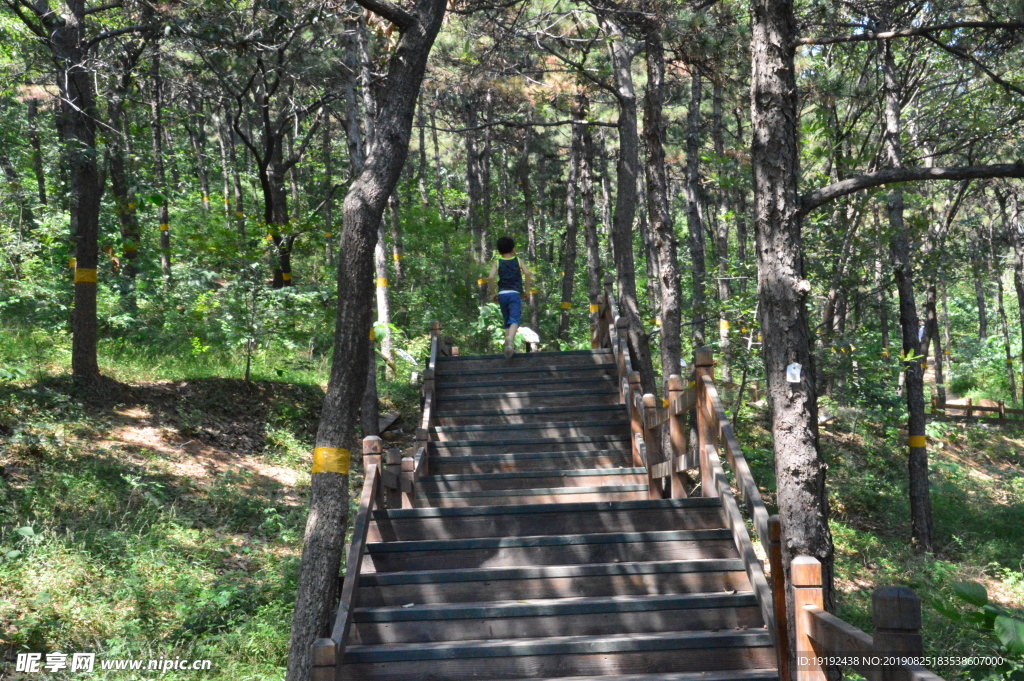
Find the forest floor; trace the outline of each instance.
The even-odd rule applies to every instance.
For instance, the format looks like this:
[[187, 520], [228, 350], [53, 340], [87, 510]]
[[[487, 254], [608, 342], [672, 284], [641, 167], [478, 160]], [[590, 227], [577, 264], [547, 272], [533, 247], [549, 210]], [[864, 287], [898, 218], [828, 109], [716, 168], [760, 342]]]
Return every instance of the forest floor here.
[[[308, 457], [324, 391], [318, 383], [259, 381], [247, 387], [241, 380], [212, 378], [111, 382], [102, 404], [82, 404], [65, 378], [39, 375], [0, 388], [0, 677], [14, 679], [13, 662], [16, 651], [60, 652], [99, 651], [98, 659], [181, 657], [212, 660], [213, 669], [204, 679], [282, 679], [308, 492]], [[870, 593], [876, 585], [906, 584], [922, 595], [927, 652], [938, 655], [990, 653], [996, 649], [989, 634], [941, 615], [931, 604], [935, 599], [965, 613], [969, 608], [952, 597], [957, 580], [980, 581], [997, 604], [1020, 610], [1024, 602], [1024, 430], [973, 424], [929, 425], [932, 484], [937, 543], [934, 555], [922, 555], [910, 545], [904, 436], [894, 415], [841, 407], [822, 431], [837, 559], [838, 608], [843, 618], [870, 632]], [[746, 411], [738, 432], [759, 482], [771, 482], [771, 449], [763, 411]], [[418, 406], [409, 387], [385, 386], [385, 407], [403, 412], [392, 447], [403, 447], [411, 437]], [[964, 669], [937, 669], [948, 678], [963, 677]], [[362, 483], [358, 464], [350, 481], [355, 491]], [[125, 671], [116, 673], [116, 679], [148, 678]], [[773, 503], [773, 489], [765, 484], [766, 501]], [[186, 678], [170, 671], [163, 678]]]

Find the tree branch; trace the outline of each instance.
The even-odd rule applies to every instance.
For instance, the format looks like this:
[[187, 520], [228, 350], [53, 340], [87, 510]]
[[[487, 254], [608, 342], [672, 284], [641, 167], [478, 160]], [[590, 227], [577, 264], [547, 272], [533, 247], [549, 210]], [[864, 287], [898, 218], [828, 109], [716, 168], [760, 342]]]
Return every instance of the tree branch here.
[[142, 33], [151, 31], [154, 27], [151, 25], [137, 25], [103, 32], [86, 42], [85, 47], [87, 50], [107, 39], [121, 35], [132, 33]]
[[388, 0], [355, 0], [358, 4], [376, 14], [386, 19], [398, 27], [400, 31], [404, 31], [411, 27], [416, 21], [415, 17], [404, 9]]
[[926, 35], [925, 38], [936, 45], [941, 49], [957, 57], [973, 64], [987, 75], [991, 80], [1007, 90], [1015, 93], [1024, 97], [1024, 89], [1023, 89], [1004, 79], [993, 71], [977, 58], [970, 54], [953, 46], [946, 44], [930, 35]]
[[939, 31], [975, 28], [983, 29], [1024, 30], [1024, 22], [998, 22], [973, 21], [969, 22], [955, 22], [890, 31], [880, 32], [871, 32], [841, 36], [813, 37], [800, 38], [795, 42], [799, 45], [825, 45], [842, 43], [885, 40], [897, 38], [926, 36], [931, 33]]
[[1024, 163], [971, 166], [887, 169], [851, 177], [805, 194], [800, 199], [800, 214], [804, 215], [832, 200], [863, 190], [887, 184], [928, 180], [963, 180], [1001, 177], [1024, 178]]

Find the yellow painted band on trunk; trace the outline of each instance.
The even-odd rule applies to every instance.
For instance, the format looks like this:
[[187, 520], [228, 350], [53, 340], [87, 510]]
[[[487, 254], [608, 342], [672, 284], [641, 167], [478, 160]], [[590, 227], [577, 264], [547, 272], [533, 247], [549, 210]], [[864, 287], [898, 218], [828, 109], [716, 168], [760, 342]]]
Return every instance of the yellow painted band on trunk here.
[[209, 200], [210, 200], [208, 196], [203, 196], [202, 198], [203, 202], [209, 202]]
[[131, 202], [127, 204], [127, 208], [130, 210], [134, 210], [136, 208], [136, 204]]
[[689, 383], [689, 387], [691, 388], [695, 388], [696, 386], [696, 381], [690, 381]]
[[76, 266], [77, 261], [76, 258], [70, 258], [68, 262], [69, 268], [71, 269], [75, 269], [77, 265]]
[[375, 329], [373, 328], [372, 327], [369, 333], [369, 339], [372, 341], [376, 341], [376, 336]]
[[572, 308], [572, 303], [570, 302], [562, 302], [560, 303], [561, 309], [568, 310]]
[[927, 446], [927, 437], [924, 435], [913, 435], [909, 436], [908, 443], [910, 448], [919, 448]]
[[399, 253], [394, 253], [393, 256], [393, 261], [396, 262], [400, 261], [404, 256], [403, 254]]
[[76, 268], [74, 275], [74, 283], [89, 283], [93, 284], [97, 283], [97, 269], [80, 268]]
[[240, 211], [236, 211], [235, 216], [238, 218], [243, 218], [244, 216], [244, 212]]
[[291, 281], [292, 277], [290, 273], [282, 273], [282, 280], [285, 281]]
[[125, 245], [123, 248], [124, 253], [133, 253], [137, 252], [137, 247], [133, 245]]
[[720, 332], [728, 333], [731, 328], [731, 324], [728, 320], [720, 320]]
[[376, 286], [379, 288], [388, 288], [388, 279], [385, 277], [377, 277], [376, 280]]
[[665, 408], [669, 407], [669, 401], [670, 400], [662, 398], [662, 407]]
[[481, 278], [477, 280], [477, 284], [480, 286], [486, 284], [487, 280], [483, 278]]
[[326, 238], [332, 238], [332, 233], [330, 232], [326, 232], [325, 235]]
[[312, 473], [335, 473], [347, 475], [349, 471], [351, 454], [350, 450], [341, 448], [321, 447], [313, 449], [313, 458]]
[[536, 295], [540, 292], [536, 289], [531, 289], [529, 292], [530, 295]]
[[663, 324], [662, 323], [660, 319], [655, 319], [653, 320], [652, 320], [654, 325], [659, 327]]
[[590, 313], [595, 313], [599, 312], [599, 308], [600, 306], [596, 304], [591, 304], [590, 306], [589, 304], [589, 309]]
[[165, 223], [161, 223], [159, 226], [160, 231], [169, 231], [169, 224]]

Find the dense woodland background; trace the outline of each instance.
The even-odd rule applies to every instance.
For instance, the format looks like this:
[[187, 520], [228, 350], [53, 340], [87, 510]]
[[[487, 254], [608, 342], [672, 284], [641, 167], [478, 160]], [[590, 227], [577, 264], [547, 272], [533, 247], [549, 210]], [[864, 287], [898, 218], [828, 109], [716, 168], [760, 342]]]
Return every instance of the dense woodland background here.
[[[0, 543], [0, 671], [19, 650], [101, 651], [108, 657], [213, 657], [216, 678], [282, 678], [309, 492], [308, 460], [330, 371], [338, 300], [358, 293], [337, 287], [344, 199], [373, 147], [386, 72], [400, 40], [396, 25], [355, 4], [281, 0], [156, 4], [133, 1], [61, 5], [5, 0], [0, 11]], [[925, 423], [924, 405], [958, 398], [1024, 408], [1024, 222], [1020, 184], [1024, 111], [1024, 5], [1014, 0], [920, 3], [857, 0], [797, 6], [798, 186], [805, 197], [797, 261], [809, 322], [820, 436], [827, 473], [837, 606], [846, 619], [867, 627], [872, 585], [909, 582], [926, 600], [925, 640], [932, 654], [1002, 651], [1018, 661], [1003, 669], [939, 669], [947, 677], [1019, 675], [1023, 653], [996, 637], [965, 581], [979, 581], [1002, 608], [1024, 608], [1024, 431], [1012, 425]], [[463, 354], [499, 351], [501, 316], [482, 288], [498, 235], [511, 234], [538, 278], [523, 315], [546, 349], [589, 348], [589, 309], [607, 272], [621, 290], [635, 268], [636, 295], [626, 303], [646, 388], [661, 392], [659, 375], [703, 345], [713, 346], [743, 443], [768, 500], [775, 500], [774, 459], [762, 348], [766, 327], [784, 321], [759, 309], [751, 99], [751, 8], [735, 2], [595, 2], [453, 3], [432, 49], [413, 113], [410, 150], [379, 226], [374, 265], [375, 353], [363, 407], [362, 434], [373, 431], [378, 410], [404, 413], [394, 447], [409, 439], [418, 406], [413, 376], [423, 371], [430, 322], [438, 319]], [[993, 168], [1003, 170], [946, 173], [947, 180], [881, 185], [822, 198], [811, 191], [889, 168]], [[925, 509], [908, 496], [908, 419], [911, 436], [926, 428]], [[76, 268], [96, 270], [94, 330], [74, 322]], [[96, 367], [72, 351], [72, 331], [96, 337]], [[96, 243], [95, 263], [75, 262], [89, 229]], [[92, 202], [99, 222], [82, 221]]]

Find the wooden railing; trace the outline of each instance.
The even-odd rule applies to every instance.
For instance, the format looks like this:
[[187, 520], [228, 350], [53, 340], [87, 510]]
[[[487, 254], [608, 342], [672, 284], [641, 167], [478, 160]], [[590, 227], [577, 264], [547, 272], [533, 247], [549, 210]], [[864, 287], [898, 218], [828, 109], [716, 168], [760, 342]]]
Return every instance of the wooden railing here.
[[923, 659], [923, 642], [920, 634], [921, 620], [921, 601], [909, 588], [897, 586], [879, 587], [873, 593], [873, 635], [869, 635], [824, 610], [821, 563], [813, 557], [799, 556], [791, 563], [791, 576], [796, 616], [796, 681], [825, 681], [827, 668], [823, 661], [833, 662], [835, 666], [852, 668], [870, 681], [943, 681], [940, 677], [918, 664]]
[[422, 411], [421, 420], [416, 430], [414, 445], [409, 453], [404, 456], [397, 453], [388, 453], [386, 462], [387, 466], [383, 478], [387, 493], [389, 507], [413, 508], [415, 504], [416, 488], [417, 482], [427, 474], [428, 466], [429, 443], [431, 439], [431, 430], [434, 424], [436, 404], [436, 378], [437, 361], [440, 356], [458, 356], [458, 348], [451, 345], [442, 338], [440, 322], [435, 321], [430, 324], [431, 345], [421, 389], [422, 399]]
[[373, 509], [382, 507], [384, 503], [381, 469], [382, 443], [380, 437], [370, 436], [363, 439], [363, 456], [364, 480], [357, 513], [353, 526], [352, 538], [346, 552], [345, 573], [341, 588], [341, 594], [330, 638], [317, 639], [312, 646], [312, 681], [339, 681], [344, 678], [338, 670], [342, 668], [340, 664], [347, 644], [348, 634], [351, 627], [354, 610], [358, 605], [356, 599], [358, 592], [358, 577], [365, 552], [367, 535], [372, 516]]
[[[938, 398], [933, 396], [931, 404], [931, 416], [940, 420], [957, 421], [974, 421], [980, 418], [986, 418], [988, 422], [1003, 423], [1010, 421], [1024, 421], [1024, 409], [1007, 408], [1004, 401], [999, 401], [996, 406], [974, 405], [971, 398], [967, 398], [965, 404], [956, 404], [948, 402], [941, 406]], [[996, 414], [995, 418], [983, 417], [982, 414]], [[960, 411], [965, 413], [958, 415], [948, 414], [952, 411]]]

